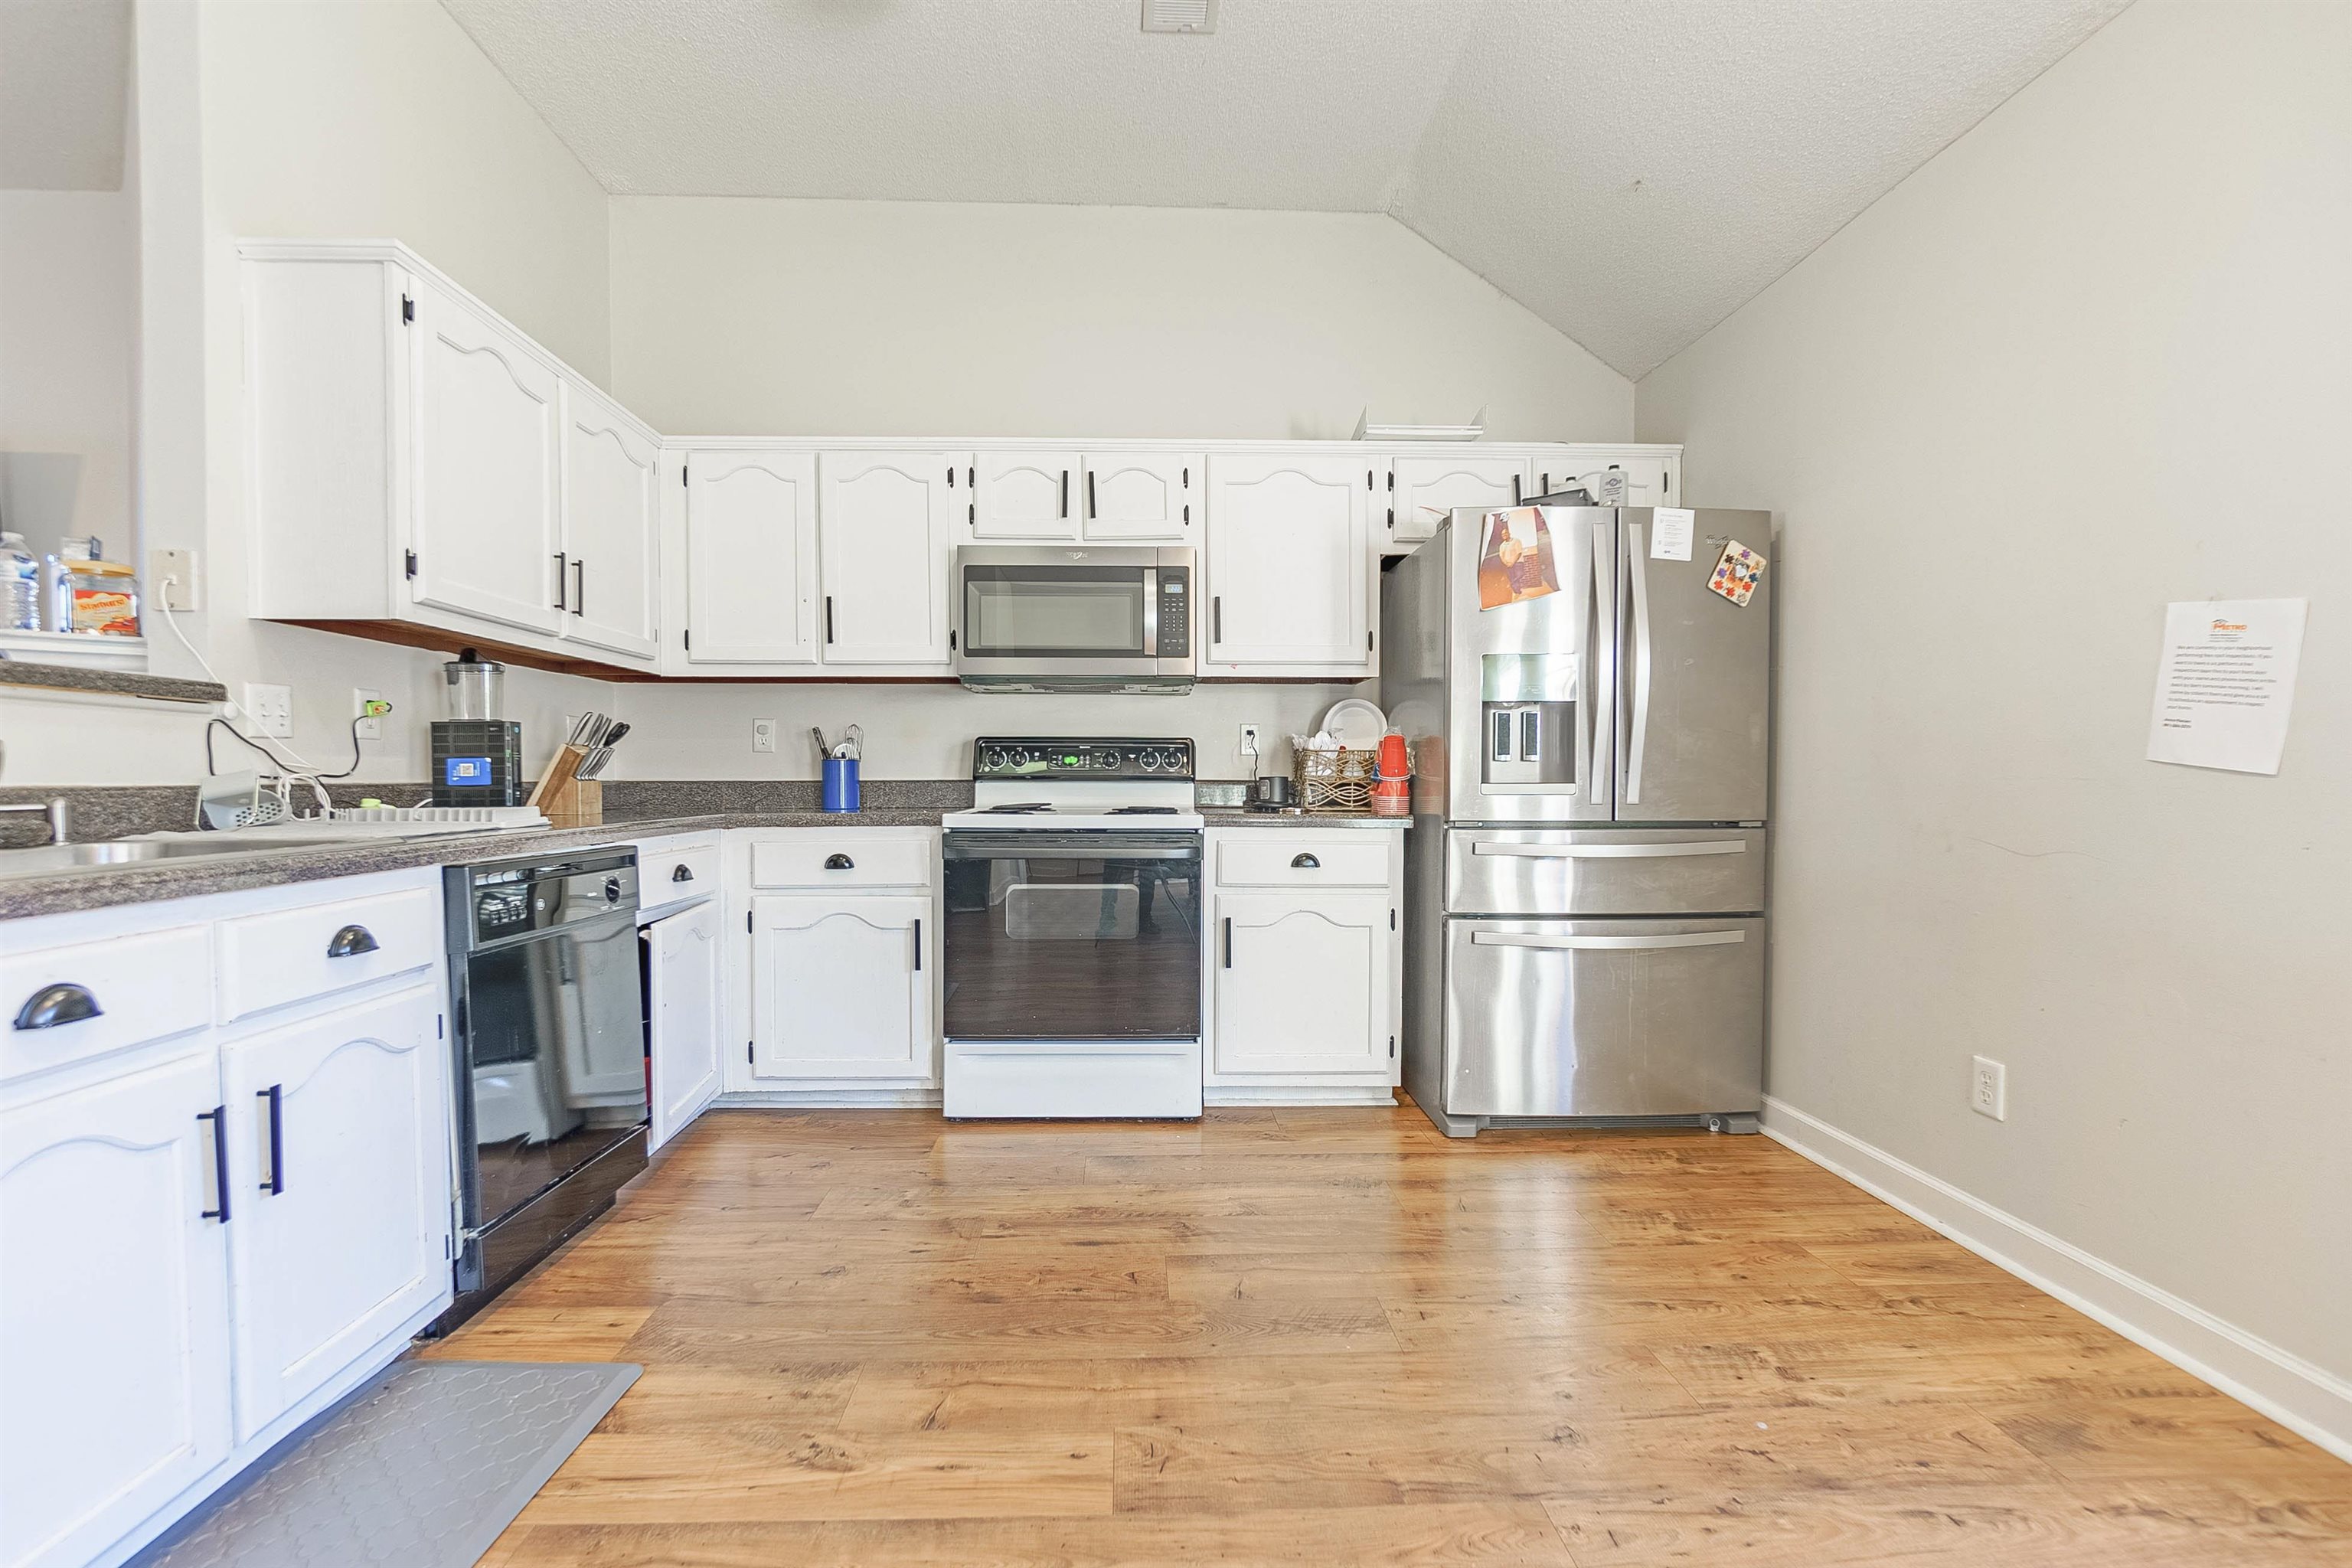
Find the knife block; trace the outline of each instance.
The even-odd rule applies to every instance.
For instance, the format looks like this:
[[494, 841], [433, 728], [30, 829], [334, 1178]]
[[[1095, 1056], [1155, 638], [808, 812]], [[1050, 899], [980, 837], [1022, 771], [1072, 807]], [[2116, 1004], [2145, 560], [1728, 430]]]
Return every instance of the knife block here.
[[555, 827], [595, 826], [603, 825], [602, 781], [578, 779], [577, 770], [587, 755], [584, 749], [568, 744], [558, 749], [541, 777], [527, 804], [538, 808]]

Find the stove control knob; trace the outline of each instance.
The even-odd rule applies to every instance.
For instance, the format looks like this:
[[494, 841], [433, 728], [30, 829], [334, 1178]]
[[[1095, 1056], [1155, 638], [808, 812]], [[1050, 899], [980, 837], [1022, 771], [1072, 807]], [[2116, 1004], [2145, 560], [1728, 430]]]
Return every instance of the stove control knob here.
[[992, 772], [1003, 770], [1007, 763], [1007, 752], [1002, 748], [990, 748], [982, 755], [982, 763], [983, 771]]
[[1150, 751], [1145, 751], [1139, 753], [1139, 760], [1142, 767], [1147, 770], [1157, 770], [1160, 764], [1159, 752]]

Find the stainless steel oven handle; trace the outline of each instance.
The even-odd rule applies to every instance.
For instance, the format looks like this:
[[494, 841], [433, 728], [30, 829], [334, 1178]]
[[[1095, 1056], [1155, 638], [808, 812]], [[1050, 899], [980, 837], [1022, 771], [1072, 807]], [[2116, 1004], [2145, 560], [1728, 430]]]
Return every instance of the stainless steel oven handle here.
[[1038, 832], [971, 837], [950, 834], [943, 846], [943, 858], [951, 860], [1016, 859], [1140, 860], [1200, 861], [1202, 852], [1200, 845], [1147, 841], [1108, 842]]
[[1548, 936], [1539, 934], [1476, 931], [1470, 935], [1473, 945], [1503, 946], [1560, 951], [1646, 951], [1741, 943], [1747, 939], [1743, 930], [1647, 935]]

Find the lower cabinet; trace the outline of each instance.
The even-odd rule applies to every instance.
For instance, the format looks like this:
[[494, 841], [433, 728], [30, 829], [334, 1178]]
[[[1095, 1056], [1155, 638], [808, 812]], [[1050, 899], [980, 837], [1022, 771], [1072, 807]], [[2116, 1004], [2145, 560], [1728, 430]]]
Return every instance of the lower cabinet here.
[[449, 1284], [446, 1113], [437, 1056], [437, 990], [420, 986], [231, 1042], [222, 1050], [222, 1076], [232, 1141], [228, 1167], [235, 1200], [229, 1236], [235, 1291], [237, 1436], [245, 1441], [432, 1303]]
[[8, 1110], [0, 1120], [0, 1226], [6, 1277], [0, 1292], [0, 1562], [11, 1568], [85, 1563], [217, 1466], [232, 1450], [227, 1220], [242, 1215], [233, 1179], [226, 1215], [217, 1181], [220, 1089], [215, 1055], [207, 1045], [200, 1053]]
[[713, 1100], [723, 1086], [718, 1001], [720, 915], [717, 903], [706, 902], [646, 925], [651, 1064], [649, 1151], [662, 1146]]
[[929, 894], [761, 895], [751, 900], [752, 1078], [761, 1087], [777, 1087], [767, 1080], [866, 1079], [936, 1081], [937, 1029], [932, 1004], [937, 932]]
[[1389, 895], [1382, 890], [1331, 892], [1251, 891], [1216, 894], [1213, 916], [1214, 1071], [1222, 1074], [1386, 1074], [1393, 1059], [1394, 1025], [1386, 1001], [1396, 985]]

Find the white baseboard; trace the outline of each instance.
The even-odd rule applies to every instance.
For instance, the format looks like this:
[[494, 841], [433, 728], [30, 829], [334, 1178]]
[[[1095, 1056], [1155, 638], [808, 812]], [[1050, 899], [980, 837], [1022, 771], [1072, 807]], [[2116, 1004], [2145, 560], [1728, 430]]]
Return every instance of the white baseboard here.
[[2000, 1209], [1941, 1179], [1769, 1095], [1764, 1100], [1762, 1131], [1783, 1145], [1896, 1207], [1945, 1236], [2347, 1461], [2352, 1461], [2352, 1383]]
[[714, 1109], [753, 1108], [812, 1110], [845, 1109], [940, 1108], [942, 1097], [940, 1089], [827, 1089], [802, 1090], [760, 1090], [723, 1092], [713, 1102]]
[[1395, 1089], [1388, 1086], [1364, 1087], [1343, 1086], [1328, 1087], [1291, 1086], [1279, 1088], [1210, 1085], [1203, 1089], [1203, 1103], [1209, 1107], [1309, 1107], [1338, 1106], [1391, 1107], [1397, 1103]]

